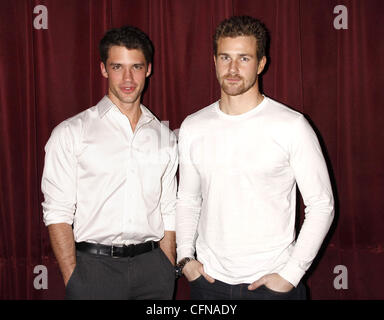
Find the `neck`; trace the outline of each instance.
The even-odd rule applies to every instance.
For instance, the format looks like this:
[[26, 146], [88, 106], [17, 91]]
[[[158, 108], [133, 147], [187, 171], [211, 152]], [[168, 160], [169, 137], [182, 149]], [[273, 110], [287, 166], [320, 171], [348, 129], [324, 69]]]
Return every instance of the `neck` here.
[[247, 112], [258, 106], [262, 102], [264, 98], [262, 94], [258, 91], [257, 85], [241, 95], [233, 96], [228, 95], [222, 90], [220, 102], [219, 103], [221, 111], [227, 114], [232, 115], [239, 115]]
[[140, 100], [130, 103], [123, 103], [115, 98], [112, 94], [108, 94], [108, 96], [113, 103], [117, 106], [121, 113], [123, 113], [129, 120], [131, 125], [132, 131], [135, 131], [136, 126], [141, 116], [142, 112], [140, 106]]

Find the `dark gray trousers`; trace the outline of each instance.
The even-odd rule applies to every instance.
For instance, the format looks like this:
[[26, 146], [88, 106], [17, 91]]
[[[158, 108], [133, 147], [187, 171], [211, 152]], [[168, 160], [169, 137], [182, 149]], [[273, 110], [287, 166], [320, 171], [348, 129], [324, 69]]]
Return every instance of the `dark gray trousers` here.
[[96, 299], [131, 300], [139, 300], [143, 299], [150, 300], [163, 300], [172, 299], [175, 285], [175, 271], [173, 266], [167, 257], [161, 249], [157, 248], [149, 252], [133, 257], [115, 258], [85, 253], [77, 251], [76, 255], [77, 259], [76, 266], [66, 286], [66, 299], [83, 299], [92, 300]]
[[294, 288], [290, 291], [285, 293], [281, 292], [277, 292], [270, 289], [263, 285], [252, 291], [248, 290], [248, 284], [231, 285], [217, 280], [212, 284], [207, 281], [202, 275], [194, 281], [189, 282], [191, 291], [191, 299], [194, 300], [306, 300], [306, 287], [300, 282], [297, 287]]

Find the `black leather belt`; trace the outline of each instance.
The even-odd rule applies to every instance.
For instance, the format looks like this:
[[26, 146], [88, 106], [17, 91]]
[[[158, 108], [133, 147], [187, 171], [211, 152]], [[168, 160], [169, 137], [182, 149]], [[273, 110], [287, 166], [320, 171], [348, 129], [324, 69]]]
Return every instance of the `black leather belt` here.
[[82, 242], [76, 243], [76, 249], [82, 252], [98, 255], [108, 256], [113, 257], [133, 257], [153, 250], [159, 247], [159, 242], [149, 241], [144, 243], [119, 246], [112, 246], [100, 244], [96, 244], [87, 242]]

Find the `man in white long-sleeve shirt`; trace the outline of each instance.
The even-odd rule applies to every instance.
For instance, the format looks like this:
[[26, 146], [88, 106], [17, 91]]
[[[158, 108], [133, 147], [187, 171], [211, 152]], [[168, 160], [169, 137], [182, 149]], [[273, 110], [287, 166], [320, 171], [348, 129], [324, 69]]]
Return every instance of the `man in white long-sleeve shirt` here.
[[154, 116], [140, 101], [147, 77], [151, 74], [153, 51], [152, 43], [146, 34], [137, 28], [129, 26], [109, 30], [100, 42], [101, 74], [108, 79], [108, 93], [98, 104], [63, 122], [54, 129], [45, 149], [46, 153], [44, 170], [42, 180], [44, 222], [48, 227], [52, 247], [63, 275], [67, 299], [172, 299], [175, 281], [175, 237], [176, 173], [178, 162], [176, 136]]
[[[214, 59], [217, 77], [221, 88], [221, 99], [186, 118], [182, 124], [179, 134], [180, 177], [176, 215], [176, 232], [178, 271], [186, 276], [190, 283], [192, 299], [306, 299], [306, 293], [301, 280], [315, 257], [332, 223], [334, 211], [332, 190], [325, 161], [316, 135], [302, 114], [298, 113], [260, 93], [258, 85], [258, 77], [265, 67], [266, 61], [267, 29], [255, 18], [244, 16], [227, 19], [218, 26], [214, 39]], [[296, 199], [296, 184], [300, 190], [305, 206], [305, 219], [297, 239], [295, 235]]]

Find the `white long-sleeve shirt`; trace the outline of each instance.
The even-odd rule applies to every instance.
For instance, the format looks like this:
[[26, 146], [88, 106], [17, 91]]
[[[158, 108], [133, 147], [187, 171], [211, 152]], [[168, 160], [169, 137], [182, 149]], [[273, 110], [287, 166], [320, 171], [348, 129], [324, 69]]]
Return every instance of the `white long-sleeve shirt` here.
[[54, 129], [45, 148], [46, 153], [44, 170], [42, 178], [42, 189], [45, 199], [42, 204], [45, 224], [66, 223], [74, 225], [74, 237], [77, 242], [85, 241], [106, 244], [129, 244], [162, 239], [165, 230], [175, 231], [175, 212], [177, 183], [175, 175], [178, 164], [176, 137], [167, 127], [158, 121], [148, 109], [141, 105], [142, 114], [133, 133], [129, 120], [106, 95], [98, 104], [63, 122]]
[[[182, 124], [179, 134], [180, 175], [176, 219], [177, 254], [178, 261], [184, 257], [193, 256], [196, 248], [197, 258], [204, 266], [205, 272], [214, 278], [231, 284], [250, 283], [267, 274], [277, 273], [296, 286], [315, 257], [332, 222], [334, 211], [332, 191], [327, 169], [317, 137], [303, 115], [265, 96], [263, 101], [252, 110], [240, 115], [229, 115], [222, 112], [217, 102], [187, 117]], [[299, 187], [305, 206], [305, 219], [295, 243], [296, 183]]]

